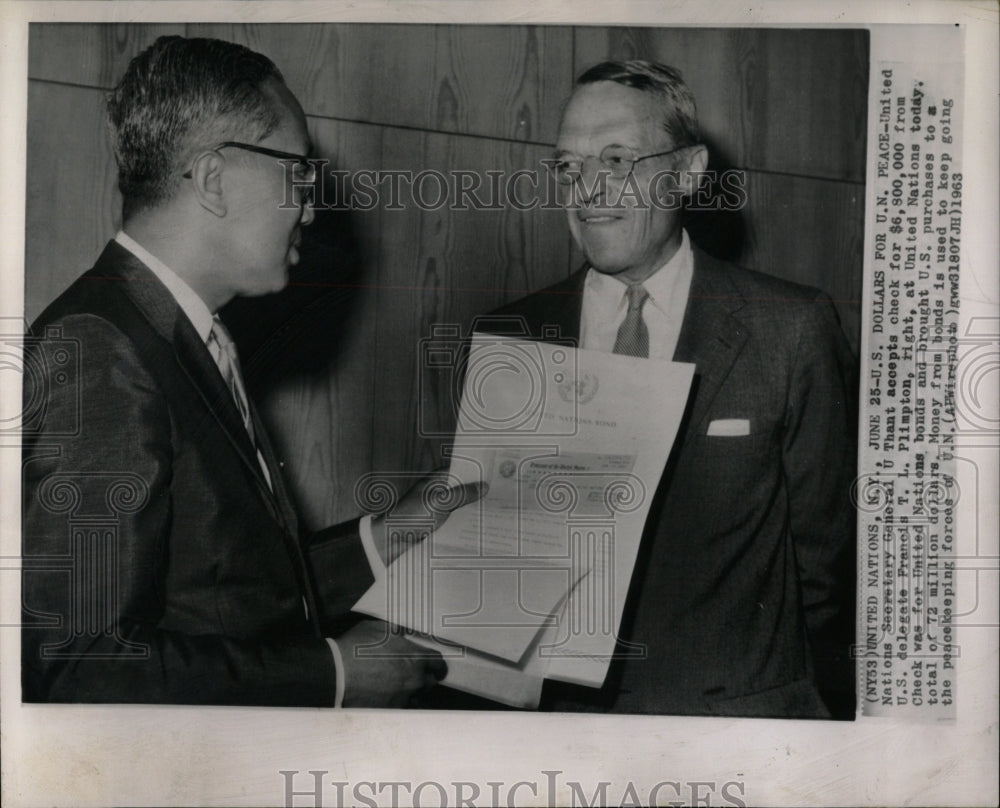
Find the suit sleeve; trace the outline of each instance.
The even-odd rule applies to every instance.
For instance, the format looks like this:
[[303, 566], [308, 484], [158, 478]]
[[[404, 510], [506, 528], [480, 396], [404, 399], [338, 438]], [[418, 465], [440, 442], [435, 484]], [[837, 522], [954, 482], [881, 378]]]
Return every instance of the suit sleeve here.
[[[26, 378], [25, 401], [45, 401], [44, 425], [25, 442], [23, 462], [23, 577], [22, 681], [24, 701], [318, 705], [333, 705], [336, 691], [334, 659], [325, 641], [304, 631], [278, 631], [248, 639], [210, 633], [189, 633], [161, 629], [169, 555], [168, 541], [175, 510], [170, 484], [173, 472], [170, 415], [161, 390], [139, 359], [134, 345], [107, 321], [92, 315], [73, 315], [60, 323], [79, 349], [84, 370], [77, 385], [61, 383], [37, 346], [26, 348], [26, 363], [42, 368], [34, 383]], [[211, 542], [206, 542], [205, 587], [211, 587]]]
[[375, 581], [371, 563], [359, 534], [360, 529], [359, 520], [355, 520], [332, 526], [312, 534], [308, 540], [307, 555], [313, 587], [317, 595], [320, 623], [323, 631], [327, 636], [336, 637], [363, 617], [351, 611], [352, 607]]
[[808, 639], [818, 686], [834, 717], [848, 718], [854, 716], [854, 664], [850, 653], [854, 638], [856, 516], [850, 494], [856, 471], [856, 364], [840, 328], [832, 303], [823, 295], [815, 300], [801, 323], [790, 388], [783, 453], [792, 533]]

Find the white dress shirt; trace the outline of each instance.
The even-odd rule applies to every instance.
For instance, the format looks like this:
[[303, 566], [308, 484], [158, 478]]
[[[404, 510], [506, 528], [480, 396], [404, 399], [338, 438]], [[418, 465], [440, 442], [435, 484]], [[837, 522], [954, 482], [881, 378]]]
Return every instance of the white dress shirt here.
[[[676, 348], [689, 295], [693, 271], [693, 254], [687, 232], [682, 230], [682, 242], [670, 260], [642, 283], [649, 295], [642, 309], [642, 316], [649, 333], [649, 358], [671, 361]], [[585, 279], [580, 328], [580, 346], [585, 349], [607, 352], [613, 351], [618, 331], [628, 311], [626, 292], [628, 284], [617, 276], [603, 273], [591, 267]]]
[[213, 324], [213, 314], [197, 293], [179, 276], [157, 257], [153, 255], [123, 231], [119, 231], [115, 237], [116, 241], [146, 265], [166, 287], [194, 327], [202, 341], [207, 343]]

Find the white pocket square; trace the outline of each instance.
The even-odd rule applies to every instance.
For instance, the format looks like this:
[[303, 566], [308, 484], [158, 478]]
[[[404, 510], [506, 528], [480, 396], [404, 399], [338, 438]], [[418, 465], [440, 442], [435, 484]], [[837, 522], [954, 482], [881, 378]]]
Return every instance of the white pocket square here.
[[725, 436], [729, 437], [746, 436], [750, 434], [750, 423], [748, 419], [721, 419], [710, 422], [706, 435], [713, 436]]

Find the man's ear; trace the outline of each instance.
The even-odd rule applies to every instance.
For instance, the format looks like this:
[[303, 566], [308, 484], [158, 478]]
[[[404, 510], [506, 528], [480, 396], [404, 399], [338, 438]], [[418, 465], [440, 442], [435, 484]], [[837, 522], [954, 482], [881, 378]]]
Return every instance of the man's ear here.
[[191, 180], [196, 197], [201, 206], [218, 217], [224, 217], [227, 213], [228, 207], [224, 191], [223, 178], [226, 162], [225, 157], [217, 151], [209, 151], [202, 154], [194, 161], [191, 172]]
[[699, 144], [688, 149], [687, 162], [681, 180], [685, 196], [690, 198], [698, 188], [700, 176], [706, 171], [708, 162], [708, 152], [706, 146]]

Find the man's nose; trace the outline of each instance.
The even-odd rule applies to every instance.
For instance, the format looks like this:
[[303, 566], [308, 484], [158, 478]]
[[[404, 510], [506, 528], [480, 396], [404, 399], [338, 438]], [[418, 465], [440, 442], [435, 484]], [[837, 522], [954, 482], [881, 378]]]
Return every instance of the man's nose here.
[[310, 195], [303, 203], [301, 207], [300, 224], [303, 226], [307, 226], [312, 223], [315, 218], [315, 199], [313, 195]]
[[597, 156], [588, 156], [582, 160], [579, 174], [573, 186], [574, 195], [580, 204], [588, 204], [600, 198], [607, 192], [608, 170]]

